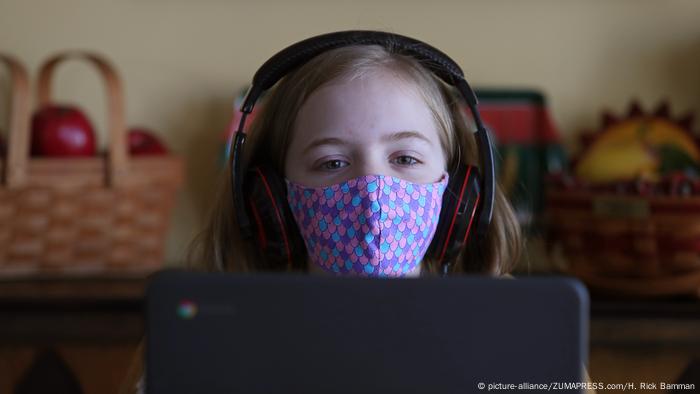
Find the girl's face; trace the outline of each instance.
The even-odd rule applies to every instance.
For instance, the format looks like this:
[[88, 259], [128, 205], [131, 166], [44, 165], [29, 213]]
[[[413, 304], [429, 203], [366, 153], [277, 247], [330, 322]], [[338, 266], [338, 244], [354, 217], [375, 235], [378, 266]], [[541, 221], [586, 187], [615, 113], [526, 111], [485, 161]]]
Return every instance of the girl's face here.
[[285, 175], [290, 181], [311, 187], [327, 186], [368, 174], [394, 176], [415, 183], [433, 183], [439, 181], [446, 172], [446, 156], [441, 145], [438, 128], [427, 105], [414, 86], [385, 71], [378, 71], [352, 81], [336, 81], [323, 86], [311, 94], [300, 109], [293, 126], [290, 145], [286, 155]]
[[[311, 94], [300, 109], [293, 127], [290, 145], [286, 155], [285, 175], [290, 181], [309, 187], [318, 187], [336, 184], [365, 175], [385, 175], [404, 179], [414, 183], [433, 183], [442, 179], [446, 172], [446, 156], [441, 145], [438, 128], [427, 105], [414, 86], [386, 72], [377, 72], [353, 81], [336, 81], [323, 86]], [[320, 273], [325, 272], [317, 265], [309, 262], [309, 272]], [[420, 264], [406, 276], [420, 276]]]

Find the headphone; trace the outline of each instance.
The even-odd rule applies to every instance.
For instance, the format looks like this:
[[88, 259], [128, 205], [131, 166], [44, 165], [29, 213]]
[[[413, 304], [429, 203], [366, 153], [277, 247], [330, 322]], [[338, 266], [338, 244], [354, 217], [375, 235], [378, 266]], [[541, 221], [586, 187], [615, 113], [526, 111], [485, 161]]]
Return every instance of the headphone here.
[[495, 181], [493, 153], [490, 137], [483, 124], [477, 109], [478, 102], [476, 96], [464, 77], [463, 71], [452, 59], [438, 49], [415, 39], [392, 33], [376, 31], [353, 30], [330, 33], [305, 39], [282, 50], [265, 62], [255, 74], [241, 108], [242, 116], [237, 130], [229, 148], [231, 155], [231, 182], [233, 197], [233, 205], [241, 236], [245, 239], [253, 238], [256, 247], [270, 270], [282, 270], [302, 267], [295, 266], [306, 257], [306, 248], [287, 201], [287, 189], [283, 176], [265, 165], [245, 169], [241, 168], [241, 159], [246, 137], [244, 130], [246, 118], [252, 111], [259, 97], [290, 72], [319, 54], [336, 48], [354, 45], [381, 45], [417, 59], [445, 83], [457, 89], [468, 105], [476, 127], [475, 135], [480, 159], [479, 167], [460, 163], [449, 171], [449, 181], [444, 193], [437, 229], [425, 256], [439, 262], [443, 276], [448, 274], [451, 261], [457, 256], [463, 245], [468, 244], [468, 251], [478, 258], [483, 257], [483, 248], [493, 212]]

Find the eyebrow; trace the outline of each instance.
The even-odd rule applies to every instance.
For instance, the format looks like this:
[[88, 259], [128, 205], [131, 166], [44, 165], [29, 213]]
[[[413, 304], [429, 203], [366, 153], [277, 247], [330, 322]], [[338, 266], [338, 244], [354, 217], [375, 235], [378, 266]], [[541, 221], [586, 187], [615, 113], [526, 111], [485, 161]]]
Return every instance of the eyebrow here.
[[416, 131], [402, 131], [394, 133], [384, 136], [382, 139], [383, 142], [394, 142], [399, 140], [406, 139], [414, 138], [419, 139], [431, 145], [433, 143], [424, 135]]
[[[405, 139], [418, 139], [430, 145], [434, 144], [428, 138], [421, 133], [414, 131], [402, 131], [390, 134], [389, 134], [382, 137], [381, 142], [394, 142]], [[330, 137], [328, 138], [322, 138], [314, 140], [303, 149], [302, 153], [306, 153], [317, 147], [325, 145], [348, 145], [347, 141], [334, 137]]]

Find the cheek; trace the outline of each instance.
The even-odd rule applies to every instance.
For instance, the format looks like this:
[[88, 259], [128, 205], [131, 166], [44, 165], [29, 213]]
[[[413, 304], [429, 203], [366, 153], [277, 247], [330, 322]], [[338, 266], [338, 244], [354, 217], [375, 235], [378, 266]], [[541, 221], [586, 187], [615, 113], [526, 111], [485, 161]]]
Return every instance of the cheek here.
[[431, 161], [431, 165], [426, 167], [426, 183], [434, 183], [440, 181], [447, 172], [447, 166], [446, 159], [443, 152], [441, 150], [435, 153], [435, 160]]

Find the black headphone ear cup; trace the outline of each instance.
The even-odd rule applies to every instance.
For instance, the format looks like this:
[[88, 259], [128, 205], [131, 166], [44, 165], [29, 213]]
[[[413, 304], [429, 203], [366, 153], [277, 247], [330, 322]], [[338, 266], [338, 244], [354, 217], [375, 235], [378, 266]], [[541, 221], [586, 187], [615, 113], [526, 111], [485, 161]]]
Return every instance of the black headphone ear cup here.
[[304, 244], [291, 210], [287, 201], [287, 190], [285, 181], [273, 170], [267, 167], [255, 167], [248, 170], [244, 181], [243, 188], [247, 211], [251, 220], [254, 241], [261, 258], [265, 260], [268, 269], [275, 270], [288, 270], [292, 268], [301, 268], [306, 253]]
[[441, 265], [446, 262], [452, 262], [468, 239], [473, 231], [473, 224], [480, 198], [480, 188], [479, 184], [480, 176], [477, 166], [463, 165], [456, 170], [450, 173], [450, 179], [443, 195], [440, 217], [436, 231], [426, 255]]

